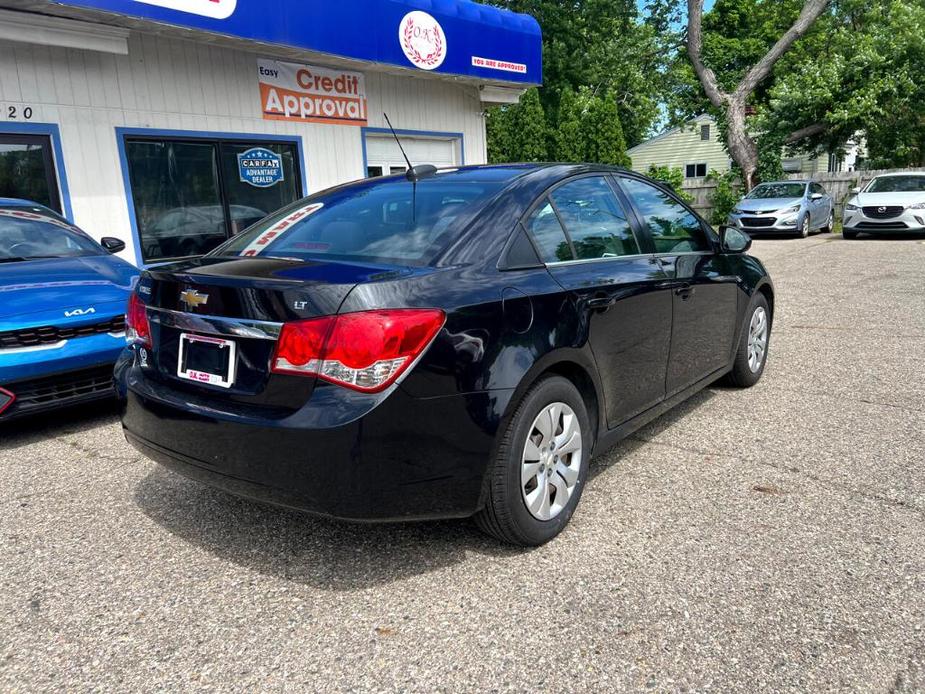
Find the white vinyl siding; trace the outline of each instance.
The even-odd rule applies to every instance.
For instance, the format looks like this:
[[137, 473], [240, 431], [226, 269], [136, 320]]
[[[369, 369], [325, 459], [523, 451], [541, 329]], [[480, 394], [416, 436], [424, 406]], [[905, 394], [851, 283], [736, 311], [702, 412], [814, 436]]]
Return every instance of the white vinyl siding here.
[[[729, 158], [718, 136], [717, 128], [709, 117], [704, 116], [687, 123], [682, 127], [642, 143], [627, 151], [631, 158], [633, 170], [645, 173], [651, 165], [679, 168], [684, 172], [687, 164], [706, 164], [707, 172], [714, 170], [724, 172], [729, 170]], [[701, 140], [701, 125], [710, 125], [711, 139], [707, 141]]]
[[[32, 123], [58, 124], [75, 222], [96, 238], [116, 235], [129, 245], [121, 255], [132, 262], [136, 259], [115, 128], [119, 127], [211, 133], [299, 136], [302, 140], [302, 173], [310, 192], [365, 176], [363, 157], [363, 130], [357, 126], [272, 121], [262, 119], [256, 68], [257, 57], [274, 58], [271, 54], [244, 51], [132, 31], [128, 40], [129, 55], [117, 55], [0, 40], [0, 105], [32, 108]], [[386, 127], [382, 113], [387, 112], [395, 129], [463, 133], [466, 163], [486, 162], [484, 119], [476, 87], [412, 73], [400, 76], [365, 70], [370, 127]], [[0, 115], [0, 133], [5, 123], [5, 112]]]

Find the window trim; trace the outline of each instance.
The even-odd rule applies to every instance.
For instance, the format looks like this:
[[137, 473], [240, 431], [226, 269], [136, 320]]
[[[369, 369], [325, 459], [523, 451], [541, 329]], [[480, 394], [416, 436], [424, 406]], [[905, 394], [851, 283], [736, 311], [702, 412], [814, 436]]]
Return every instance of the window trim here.
[[[708, 142], [711, 141], [711, 125], [708, 123], [700, 123], [700, 141], [704, 141]], [[706, 131], [706, 137], [703, 136]]]
[[[709, 162], [698, 161], [696, 162], [685, 162], [685, 179], [696, 179], [705, 178], [709, 173]], [[691, 176], [687, 176], [687, 167], [691, 166], [695, 167], [694, 170], [695, 175]], [[704, 175], [697, 175], [697, 167], [702, 166], [704, 167]]]

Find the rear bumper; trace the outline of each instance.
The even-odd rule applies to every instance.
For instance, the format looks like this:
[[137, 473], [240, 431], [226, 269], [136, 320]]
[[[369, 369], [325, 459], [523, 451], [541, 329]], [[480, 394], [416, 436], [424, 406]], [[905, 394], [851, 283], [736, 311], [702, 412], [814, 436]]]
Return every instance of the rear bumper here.
[[495, 434], [510, 394], [506, 391], [420, 399], [409, 396], [400, 387], [362, 416], [318, 429], [304, 426], [313, 419], [312, 408], [324, 407], [329, 421], [331, 405], [316, 391], [308, 405], [290, 416], [276, 419], [242, 411], [224, 412], [189, 406], [175, 400], [164, 386], [132, 378], [133, 369], [120, 361], [116, 374], [126, 440], [148, 457], [185, 476], [238, 495], [322, 515], [357, 521], [384, 521], [471, 516], [480, 507], [484, 475], [493, 450]]

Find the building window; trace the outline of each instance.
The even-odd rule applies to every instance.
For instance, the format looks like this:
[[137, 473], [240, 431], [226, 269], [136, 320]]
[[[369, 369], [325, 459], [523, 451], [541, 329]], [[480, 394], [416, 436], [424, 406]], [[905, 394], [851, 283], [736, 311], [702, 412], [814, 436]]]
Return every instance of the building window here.
[[[302, 197], [301, 173], [297, 147], [294, 143], [238, 140], [168, 139], [126, 137], [125, 147], [130, 183], [142, 257], [144, 261], [204, 254], [273, 211]], [[247, 160], [238, 158], [254, 148], [268, 150], [278, 158], [279, 173], [268, 177], [254, 176], [244, 168]]]
[[699, 178], [706, 177], [707, 173], [707, 163], [695, 163], [685, 165], [685, 178]]
[[700, 137], [701, 141], [710, 141], [710, 131], [711, 129], [709, 124], [704, 124], [700, 126]]
[[62, 211], [54, 165], [51, 140], [48, 136], [9, 134], [0, 133], [0, 197], [23, 198], [43, 205], [61, 213]]

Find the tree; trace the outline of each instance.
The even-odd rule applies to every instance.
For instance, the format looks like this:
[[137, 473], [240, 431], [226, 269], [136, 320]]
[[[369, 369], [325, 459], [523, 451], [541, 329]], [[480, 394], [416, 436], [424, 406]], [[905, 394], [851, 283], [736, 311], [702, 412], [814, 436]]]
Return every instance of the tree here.
[[569, 162], [580, 162], [586, 160], [586, 153], [582, 133], [582, 108], [577, 96], [569, 86], [562, 91], [557, 114], [558, 121], [552, 137], [554, 143], [553, 158], [558, 161]]
[[583, 93], [584, 109], [580, 123], [581, 138], [583, 143], [583, 161], [614, 165], [629, 166], [630, 160], [626, 153], [626, 145], [614, 94], [610, 92], [603, 94], [595, 94], [586, 88]]
[[490, 109], [486, 116], [486, 130], [488, 145], [489, 163], [495, 163], [518, 161], [545, 161], [549, 159], [547, 145], [547, 126], [544, 112], [540, 103], [537, 88], [531, 88], [524, 93], [518, 104]]
[[759, 165], [759, 149], [756, 140], [748, 130], [746, 117], [749, 98], [770, 74], [774, 66], [800, 37], [805, 35], [815, 21], [827, 8], [831, 0], [806, 0], [797, 19], [772, 47], [746, 70], [744, 75], [731, 89], [728, 85], [721, 85], [714, 71], [703, 62], [703, 0], [687, 0], [687, 52], [694, 71], [710, 103], [724, 114], [727, 151], [741, 169], [747, 191], [755, 184]]
[[925, 165], [925, 41], [921, 28], [925, 23], [925, 5], [918, 0], [840, 0], [835, 14], [824, 23], [825, 45], [820, 59], [803, 61], [777, 78], [768, 92], [768, 102], [756, 122], [757, 126], [797, 151], [835, 152], [859, 131], [866, 136], [870, 162], [875, 167]]

